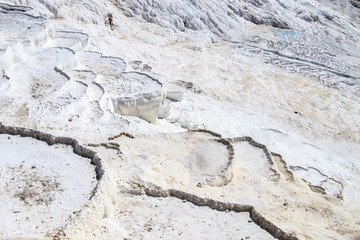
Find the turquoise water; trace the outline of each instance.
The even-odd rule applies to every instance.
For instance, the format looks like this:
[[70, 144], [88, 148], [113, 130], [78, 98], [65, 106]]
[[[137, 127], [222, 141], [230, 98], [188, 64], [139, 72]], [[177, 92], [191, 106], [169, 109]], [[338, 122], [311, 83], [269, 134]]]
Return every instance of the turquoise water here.
[[287, 39], [291, 38], [295, 39], [300, 36], [300, 33], [297, 31], [288, 31], [278, 30], [274, 30], [279, 38], [281, 38], [281, 43], [283, 48], [285, 48], [287, 45], [286, 40], [287, 42]]

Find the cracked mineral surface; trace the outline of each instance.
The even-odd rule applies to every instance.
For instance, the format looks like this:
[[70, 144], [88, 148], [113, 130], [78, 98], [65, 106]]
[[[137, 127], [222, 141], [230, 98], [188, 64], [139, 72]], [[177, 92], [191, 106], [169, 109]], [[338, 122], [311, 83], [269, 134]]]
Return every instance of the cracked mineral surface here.
[[206, 0], [105, 0], [55, 0], [1, 0], [0, 8], [0, 238], [74, 239], [344, 239], [360, 238], [360, 47], [360, 2], [356, 0]]

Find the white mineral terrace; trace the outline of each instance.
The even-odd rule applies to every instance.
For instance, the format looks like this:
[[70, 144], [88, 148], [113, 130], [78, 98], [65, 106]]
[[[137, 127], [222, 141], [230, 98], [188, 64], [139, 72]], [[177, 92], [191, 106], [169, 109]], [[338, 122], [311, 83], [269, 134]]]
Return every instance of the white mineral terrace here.
[[97, 1], [93, 0], [1, 0], [0, 5], [0, 239], [291, 239], [317, 240], [322, 239], [360, 239], [360, 2], [356, 0], [321, 1], [317, 0], [152, 0]]
[[49, 146], [46, 142], [39, 141], [29, 137], [23, 137], [4, 134], [0, 134], [0, 142], [1, 160], [0, 175], [1, 179], [0, 188], [0, 198], [1, 200], [0, 211], [1, 216], [7, 216], [1, 221], [0, 228], [1, 236], [5, 238], [24, 237], [34, 238], [47, 236], [51, 236], [61, 228], [67, 224], [71, 215], [75, 212], [80, 211], [84, 205], [88, 203], [91, 196], [97, 184], [96, 175], [94, 166], [90, 164], [90, 160], [74, 154], [71, 146], [57, 144]]

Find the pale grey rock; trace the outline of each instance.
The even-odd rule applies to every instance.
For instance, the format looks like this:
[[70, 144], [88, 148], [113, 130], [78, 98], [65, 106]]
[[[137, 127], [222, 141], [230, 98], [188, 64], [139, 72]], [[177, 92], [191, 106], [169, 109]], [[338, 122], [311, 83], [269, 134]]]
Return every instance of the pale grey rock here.
[[124, 115], [131, 116], [137, 116], [151, 123], [155, 123], [158, 117], [161, 106], [165, 97], [165, 90], [160, 82], [153, 78], [143, 73], [133, 72], [122, 73], [121, 77], [115, 80], [108, 80], [104, 85], [109, 94], [113, 104], [114, 112]]
[[159, 119], [168, 118], [166, 117], [170, 116], [171, 105], [171, 101], [167, 99], [165, 99], [159, 111], [158, 117]]
[[87, 46], [89, 37], [88, 34], [79, 31], [69, 30], [65, 30], [58, 30], [53, 32], [52, 36], [52, 40], [53, 40], [51, 44], [52, 45], [60, 47], [64, 47], [69, 48], [76, 51], [80, 51], [84, 49]]
[[126, 64], [124, 60], [118, 57], [109, 56], [105, 56], [101, 53], [92, 51], [86, 51], [79, 54], [79, 58], [82, 63], [83, 67], [88, 70], [91, 70], [98, 74], [101, 74], [106, 77], [119, 77], [126, 67]]
[[171, 100], [178, 101], [182, 101], [184, 98], [185, 89], [182, 87], [176, 84], [167, 82], [168, 83], [164, 83], [164, 86], [166, 90], [166, 97]]

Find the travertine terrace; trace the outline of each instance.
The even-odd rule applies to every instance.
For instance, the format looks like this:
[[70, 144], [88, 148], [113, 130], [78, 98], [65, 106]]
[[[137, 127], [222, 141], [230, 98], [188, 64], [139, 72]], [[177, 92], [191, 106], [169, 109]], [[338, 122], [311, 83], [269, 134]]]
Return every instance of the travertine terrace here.
[[68, 0], [2, 0], [0, 4], [0, 142], [1, 153], [0, 238], [73, 239], [344, 239], [358, 239], [360, 235], [360, 150], [360, 40], [359, 1], [355, 0], [222, 0], [155, 0], [151, 1], [139, 0], [74, 1]]

